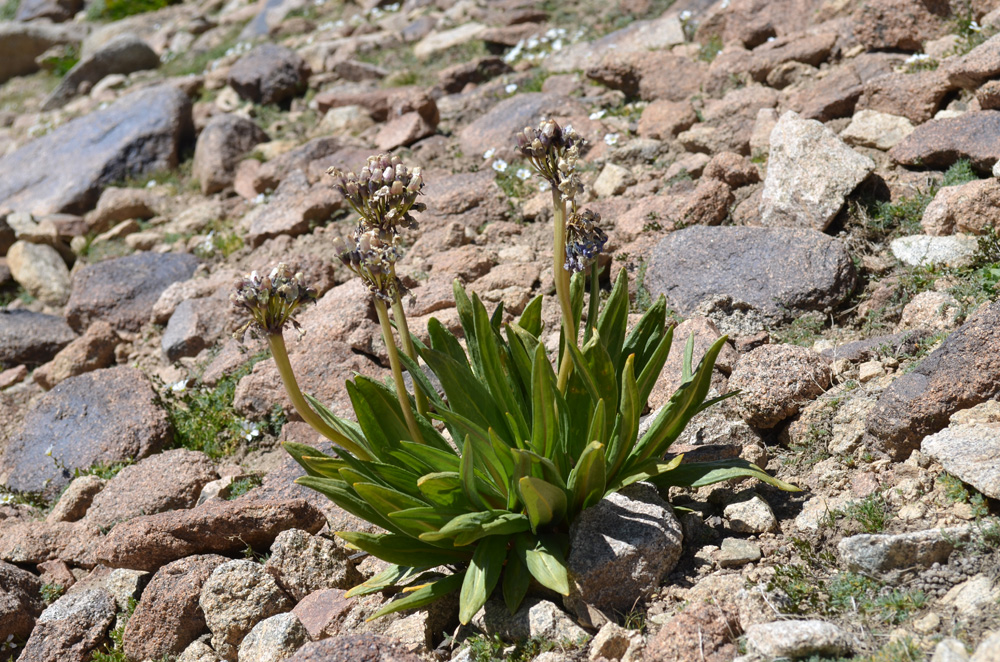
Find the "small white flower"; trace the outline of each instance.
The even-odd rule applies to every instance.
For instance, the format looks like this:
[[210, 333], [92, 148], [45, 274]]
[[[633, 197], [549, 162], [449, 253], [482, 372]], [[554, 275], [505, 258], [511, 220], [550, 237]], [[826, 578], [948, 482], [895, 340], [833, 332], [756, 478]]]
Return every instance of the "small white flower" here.
[[969, 25], [968, 29], [973, 32], [977, 32], [975, 33], [981, 32], [982, 28], [978, 23], [977, 21], [972, 21]]
[[531, 172], [526, 168], [519, 168], [515, 173], [517, 177], [523, 181], [529, 179], [531, 176]]
[[619, 133], [609, 133], [604, 136], [604, 141], [606, 145], [612, 146], [618, 143], [619, 137]]
[[12, 503], [14, 498], [12, 494], [0, 494], [0, 505], [6, 505]]
[[247, 441], [251, 441], [260, 435], [259, 424], [244, 420], [240, 422], [241, 433]]
[[506, 171], [508, 167], [508, 163], [502, 159], [498, 159], [494, 160], [492, 164], [492, 168], [496, 171], [502, 173]]
[[513, 94], [518, 89], [518, 85], [515, 83], [511, 83], [507, 85], [506, 85], [504, 89], [506, 94]]
[[689, 10], [685, 10], [680, 13], [679, 18], [682, 22], [685, 22], [691, 19], [692, 14]]
[[45, 452], [45, 456], [52, 457], [53, 451], [53, 445], [49, 445]]
[[541, 180], [539, 183], [539, 192], [545, 192], [550, 190], [551, 186], [547, 180]]
[[776, 38], [773, 36], [769, 36], [766, 41], [768, 42], [772, 42], [775, 41]]
[[147, 181], [146, 188], [152, 188], [156, 186], [158, 182], [154, 179], [148, 182]]
[[562, 49], [563, 47], [563, 43], [562, 39], [557, 39], [552, 42], [551, 46], [553, 51], [558, 51]]
[[187, 389], [188, 380], [184, 379], [172, 384], [170, 388], [172, 392], [178, 393], [183, 392]]
[[496, 152], [496, 148], [491, 148], [484, 152], [483, 157], [484, 160], [488, 160], [493, 157]]
[[605, 116], [606, 112], [606, 109], [601, 109], [590, 114], [589, 117], [590, 120], [598, 120]]

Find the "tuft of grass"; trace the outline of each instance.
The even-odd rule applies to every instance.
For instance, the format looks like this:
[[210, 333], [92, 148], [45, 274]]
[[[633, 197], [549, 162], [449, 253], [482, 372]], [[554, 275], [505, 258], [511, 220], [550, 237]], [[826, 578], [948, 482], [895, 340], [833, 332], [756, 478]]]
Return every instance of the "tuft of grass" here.
[[978, 519], [988, 515], [989, 509], [985, 497], [975, 489], [967, 486], [958, 478], [948, 473], [942, 473], [937, 478], [937, 483], [943, 487], [945, 498], [952, 503], [968, 503], [972, 508], [973, 515]]
[[713, 35], [706, 43], [701, 45], [698, 55], [698, 59], [704, 62], [711, 63], [723, 49], [723, 43], [721, 37], [717, 35]]
[[126, 627], [137, 606], [137, 602], [135, 598], [130, 597], [128, 601], [126, 610], [118, 613], [117, 618], [116, 627], [109, 633], [110, 645], [106, 644], [102, 650], [95, 652], [91, 660], [93, 662], [129, 662], [129, 658], [125, 655], [123, 639]]
[[888, 523], [892, 518], [892, 513], [887, 502], [881, 493], [874, 493], [857, 502], [851, 503], [844, 511], [836, 510], [829, 513], [830, 524], [841, 518], [845, 518], [850, 521], [857, 522], [865, 533], [873, 534], [884, 531]]
[[967, 159], [960, 159], [947, 169], [942, 180], [941, 187], [946, 187], [964, 184], [979, 179], [972, 167], [971, 161]]
[[792, 344], [806, 347], [810, 347], [821, 337], [826, 326], [826, 317], [820, 313], [812, 313], [802, 314], [780, 330], [774, 330], [772, 335], [778, 343]]
[[134, 15], [159, 10], [175, 3], [180, 0], [103, 0], [95, 3], [87, 13], [87, 18], [91, 20], [99, 20], [116, 21]]
[[230, 486], [229, 492], [225, 499], [228, 500], [234, 500], [244, 495], [255, 487], [261, 485], [262, 481], [261, 476], [253, 475], [241, 478], [233, 482]]
[[474, 662], [528, 662], [542, 653], [554, 650], [570, 650], [580, 647], [585, 642], [555, 641], [538, 637], [534, 637], [520, 642], [506, 643], [497, 633], [490, 637], [484, 634], [479, 634], [468, 639], [470, 656]]
[[244, 23], [239, 23], [232, 28], [217, 46], [201, 52], [191, 51], [186, 52], [165, 63], [160, 67], [160, 71], [166, 77], [182, 76], [203, 73], [215, 61], [223, 57], [237, 45], [238, 35], [242, 30]]
[[74, 478], [80, 477], [86, 475], [94, 475], [105, 480], [109, 480], [114, 477], [124, 468], [134, 463], [134, 459], [128, 459], [121, 462], [108, 463], [100, 462], [83, 469], [78, 468], [74, 470]]
[[5, 0], [0, 6], [0, 21], [11, 21], [15, 19], [20, 2], [20, 0]]
[[214, 388], [198, 385], [178, 391], [168, 388], [163, 396], [174, 431], [173, 448], [181, 447], [202, 452], [214, 459], [233, 454], [242, 446], [255, 443], [261, 432], [277, 435], [285, 421], [285, 416], [277, 406], [261, 424], [250, 424], [239, 416], [232, 407], [236, 386], [240, 379], [250, 373], [254, 364], [267, 356], [263, 353], [254, 357], [240, 369], [224, 378]]
[[49, 606], [65, 593], [65, 587], [59, 584], [45, 583], [40, 590], [40, 595], [43, 601]]

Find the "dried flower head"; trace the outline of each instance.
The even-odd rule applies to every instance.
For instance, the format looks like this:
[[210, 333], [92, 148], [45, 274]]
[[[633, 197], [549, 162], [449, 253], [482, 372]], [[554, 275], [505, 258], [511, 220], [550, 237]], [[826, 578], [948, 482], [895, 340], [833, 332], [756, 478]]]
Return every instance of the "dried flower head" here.
[[568, 271], [580, 272], [584, 270], [602, 251], [607, 241], [607, 234], [597, 225], [600, 221], [600, 215], [590, 210], [585, 210], [579, 213], [575, 211], [569, 215], [566, 226], [566, 258], [564, 268]]
[[253, 335], [258, 333], [271, 334], [279, 334], [289, 321], [298, 330], [298, 323], [293, 319], [293, 315], [300, 306], [315, 300], [318, 296], [315, 290], [304, 285], [302, 273], [293, 274], [286, 264], [281, 263], [267, 275], [263, 276], [256, 271], [246, 275], [237, 283], [235, 290], [230, 296], [236, 310], [250, 313], [250, 319], [237, 330], [233, 336], [240, 340], [248, 331]]
[[395, 263], [401, 255], [394, 243], [390, 241], [384, 241], [376, 228], [363, 233], [360, 228], [355, 234], [354, 246], [349, 248], [346, 242], [339, 237], [334, 239], [334, 250], [342, 262], [353, 272], [360, 277], [373, 295], [391, 304], [399, 297], [406, 293], [406, 289], [395, 273]]
[[415, 227], [416, 221], [410, 212], [422, 212], [427, 206], [416, 201], [424, 184], [420, 167], [408, 169], [396, 155], [380, 154], [370, 157], [359, 173], [344, 172], [336, 168], [330, 168], [327, 173], [336, 179], [333, 186], [360, 216], [360, 221], [366, 231], [378, 229], [382, 239], [388, 241], [395, 237], [399, 226], [410, 228]]
[[559, 189], [565, 199], [571, 200], [583, 189], [575, 170], [583, 140], [571, 127], [562, 128], [553, 120], [542, 120], [537, 129], [527, 128], [517, 134], [517, 151], [529, 160], [537, 172], [554, 187]]

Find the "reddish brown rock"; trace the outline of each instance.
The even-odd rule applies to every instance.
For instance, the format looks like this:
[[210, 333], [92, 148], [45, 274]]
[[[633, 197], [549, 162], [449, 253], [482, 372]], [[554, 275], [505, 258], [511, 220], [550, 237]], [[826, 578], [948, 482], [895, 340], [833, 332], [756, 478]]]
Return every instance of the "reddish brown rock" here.
[[488, 56], [474, 59], [468, 62], [461, 63], [445, 68], [438, 73], [438, 86], [447, 93], [460, 93], [469, 83], [478, 84], [512, 71], [509, 65], [500, 58], [495, 56]]
[[689, 660], [698, 660], [704, 662], [730, 662], [738, 653], [736, 642], [741, 632], [737, 617], [716, 604], [695, 601], [667, 622], [647, 644], [643, 658], [645, 662], [677, 662]]
[[875, 77], [865, 82], [863, 91], [856, 104], [856, 110], [863, 110], [867, 109], [905, 117], [915, 124], [926, 122], [932, 118], [940, 108], [947, 94], [953, 89], [945, 74], [938, 70], [913, 73], [891, 73]]
[[194, 506], [204, 485], [218, 477], [213, 463], [204, 453], [182, 449], [175, 449], [156, 454], [122, 470], [95, 496], [84, 521], [102, 529], [108, 529], [119, 522], [143, 515], [150, 515], [170, 510], [190, 508]]
[[434, 134], [436, 128], [427, 122], [418, 112], [413, 111], [392, 119], [381, 128], [375, 138], [376, 147], [381, 151], [389, 151], [399, 147], [408, 146], [421, 139]]
[[36, 625], [18, 660], [22, 662], [86, 662], [105, 640], [116, 613], [116, 604], [111, 595], [102, 589], [91, 589], [62, 596], [46, 609], [39, 617]]
[[675, 137], [681, 132], [688, 129], [697, 122], [697, 116], [689, 101], [676, 102], [665, 100], [659, 100], [651, 103], [643, 110], [638, 126], [638, 134], [642, 137], [664, 140]]
[[401, 643], [389, 638], [369, 633], [336, 637], [309, 643], [298, 650], [287, 662], [360, 662], [368, 660], [378, 660], [378, 662], [420, 662], [420, 658]]
[[959, 117], [935, 120], [919, 126], [906, 138], [890, 150], [889, 155], [896, 162], [903, 165], [945, 169], [961, 158], [971, 160], [973, 168], [982, 172], [989, 172], [994, 164], [1000, 159], [1000, 111], [989, 110], [968, 112]]
[[261, 245], [265, 240], [281, 235], [298, 236], [309, 231], [313, 223], [324, 221], [343, 204], [342, 198], [326, 184], [317, 184], [310, 186], [304, 171], [296, 170], [284, 178], [270, 200], [256, 207], [245, 216], [242, 222], [247, 228], [246, 239], [249, 245], [255, 247]]
[[920, 224], [927, 235], [948, 235], [958, 232], [977, 234], [984, 234], [988, 228], [994, 228], [1000, 225], [1000, 182], [993, 178], [972, 181], [962, 185], [945, 187], [939, 190], [925, 211]]
[[327, 638], [337, 634], [344, 619], [353, 606], [353, 601], [343, 597], [346, 591], [334, 588], [328, 588], [313, 592], [303, 598], [291, 612], [297, 616], [313, 641]]
[[[333, 137], [321, 137], [309, 141], [302, 145], [270, 159], [265, 163], [259, 165], [251, 180], [253, 189], [257, 194], [269, 190], [274, 191], [286, 176], [298, 170], [306, 172], [310, 185], [322, 179], [328, 166], [324, 165], [316, 176], [310, 175], [311, 171], [310, 165], [316, 162], [338, 154], [344, 147], [340, 141]], [[329, 165], [340, 165], [344, 167], [351, 164], [334, 164]]]
[[896, 380], [881, 394], [866, 423], [868, 441], [872, 447], [898, 460], [904, 459], [919, 446], [924, 437], [939, 431], [948, 425], [951, 414], [1000, 396], [1000, 303], [990, 303], [983, 306], [914, 369]]
[[41, 597], [42, 582], [33, 574], [16, 566], [0, 561], [0, 641], [12, 636], [20, 640], [28, 638], [35, 624], [35, 621], [45, 608], [45, 604]]
[[734, 189], [760, 182], [760, 175], [756, 166], [747, 157], [731, 152], [720, 152], [714, 156], [706, 166], [701, 177], [705, 179], [716, 179], [726, 183], [729, 187]]
[[701, 81], [709, 67], [703, 62], [661, 51], [622, 53], [612, 51], [597, 65], [586, 70], [586, 76], [613, 89], [621, 90], [629, 97], [637, 97], [649, 101], [663, 99], [677, 102], [686, 100], [699, 91]]
[[[661, 373], [650, 395], [649, 405], [653, 410], [666, 403], [682, 382], [682, 370], [685, 344], [690, 336], [694, 336], [694, 349], [692, 357], [692, 366], [696, 368], [704, 353], [722, 336], [717, 327], [707, 318], [696, 316], [684, 321], [674, 329], [674, 344]], [[725, 374], [730, 374], [739, 357], [734, 348], [727, 342], [718, 356], [716, 363], [716, 369]]]
[[179, 654], [193, 641], [207, 631], [204, 614], [199, 604], [199, 597], [205, 581], [218, 566], [229, 561], [226, 557], [215, 555], [197, 555], [180, 559], [162, 567], [154, 575], [145, 589], [124, 633], [124, 650], [130, 659], [158, 659], [163, 656]]
[[233, 501], [211, 500], [194, 509], [168, 512], [135, 518], [116, 525], [94, 552], [97, 559], [108, 566], [153, 571], [174, 560], [195, 554], [217, 553], [234, 554], [247, 548], [266, 549], [281, 531], [296, 527], [315, 534], [326, 521], [317, 509], [301, 499], [266, 501], [244, 498]]
[[0, 521], [0, 560], [21, 564], [38, 564], [49, 560], [61, 559], [81, 567], [91, 567], [96, 564], [93, 553], [101, 538], [100, 531], [94, 527], [77, 522], [65, 522], [23, 521], [9, 519]]
[[38, 564], [37, 569], [39, 573], [39, 578], [43, 584], [48, 584], [57, 585], [67, 589], [76, 585], [77, 579], [68, 564], [63, 559], [57, 559]]
[[435, 101], [420, 87], [398, 87], [359, 93], [345, 93], [339, 90], [332, 90], [315, 95], [315, 101], [320, 112], [324, 113], [331, 108], [347, 106], [359, 106], [365, 109], [376, 122], [383, 122], [393, 117], [416, 111], [432, 126], [436, 126], [440, 120], [440, 115]]
[[1000, 75], [1000, 36], [994, 36], [964, 55], [946, 61], [939, 69], [947, 76], [949, 81], [954, 87], [974, 90], [987, 81]]
[[796, 34], [766, 42], [753, 49], [750, 74], [759, 82], [763, 82], [772, 70], [786, 62], [797, 62], [817, 67], [827, 60], [837, 40], [837, 35], [832, 33], [823, 33], [819, 34]]
[[237, 164], [247, 152], [259, 143], [269, 141], [267, 134], [251, 120], [236, 115], [222, 114], [213, 117], [198, 136], [192, 168], [192, 175], [200, 182], [202, 194], [208, 195], [222, 190], [233, 183]]
[[84, 334], [65, 347], [48, 363], [38, 368], [33, 374], [34, 381], [48, 391], [66, 379], [95, 370], [109, 367], [114, 361], [114, 351], [121, 339], [108, 322], [98, 321], [91, 325]]
[[810, 85], [804, 86], [791, 95], [786, 104], [787, 109], [794, 110], [807, 119], [813, 119], [823, 122], [827, 122], [833, 119], [852, 116], [858, 101], [864, 89], [861, 79], [852, 66], [841, 66], [828, 75]]
[[790, 345], [769, 345], [753, 350], [742, 357], [733, 370], [729, 382], [730, 389], [742, 391], [736, 406], [743, 419], [752, 426], [767, 429], [796, 414], [804, 404], [814, 399], [829, 387], [832, 375], [828, 360], [806, 348]]
[[106, 485], [107, 481], [95, 475], [84, 475], [74, 479], [70, 483], [46, 518], [46, 522], [76, 522], [84, 517], [94, 498]]
[[467, 245], [442, 252], [432, 257], [430, 265], [432, 271], [437, 275], [442, 275], [452, 278], [458, 278], [465, 282], [469, 282], [481, 277], [490, 271], [495, 259], [482, 247], [474, 245]]
[[951, 11], [948, 0], [867, 0], [855, 15], [854, 35], [868, 50], [885, 50], [894, 49], [910, 51], [921, 51], [923, 42], [947, 33], [950, 27]]

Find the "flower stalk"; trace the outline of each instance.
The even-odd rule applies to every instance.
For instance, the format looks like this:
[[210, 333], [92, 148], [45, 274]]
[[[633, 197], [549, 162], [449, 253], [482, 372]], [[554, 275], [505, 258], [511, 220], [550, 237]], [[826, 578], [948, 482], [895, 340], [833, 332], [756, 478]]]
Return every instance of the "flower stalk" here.
[[398, 352], [393, 336], [387, 309], [384, 301], [376, 297], [375, 305], [383, 336], [388, 352], [391, 369], [400, 406], [413, 441], [422, 444], [424, 442], [415, 418], [403, 378]]
[[553, 227], [553, 275], [555, 283], [557, 300], [559, 301], [562, 317], [564, 347], [557, 380], [557, 387], [561, 392], [565, 393], [569, 378], [572, 373], [572, 358], [570, 352], [570, 345], [577, 347], [578, 330], [574, 320], [570, 291], [570, 274], [564, 267], [566, 256], [566, 217], [565, 202], [557, 189], [552, 188], [554, 218]]
[[[402, 343], [403, 349], [407, 356], [418, 364], [418, 357], [409, 329], [404, 309], [400, 298], [397, 296], [392, 305], [393, 318], [395, 321]], [[418, 413], [424, 416], [428, 415], [428, 404], [427, 399], [423, 392], [418, 388], [414, 387], [414, 391], [415, 401]]]

